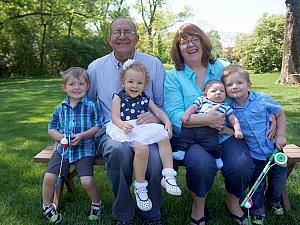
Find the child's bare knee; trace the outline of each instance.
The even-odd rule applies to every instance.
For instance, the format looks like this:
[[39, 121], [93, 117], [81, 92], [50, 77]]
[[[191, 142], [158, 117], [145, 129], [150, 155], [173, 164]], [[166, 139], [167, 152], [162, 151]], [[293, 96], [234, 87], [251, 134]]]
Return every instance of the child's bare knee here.
[[136, 148], [135, 149], [135, 157], [142, 159], [147, 159], [149, 155], [149, 151], [148, 146], [140, 146]]
[[45, 173], [44, 178], [44, 184], [50, 185], [55, 183], [57, 179], [57, 175], [55, 174], [49, 173]]
[[81, 184], [85, 187], [91, 187], [95, 184], [94, 179], [92, 176], [84, 176], [80, 177]]

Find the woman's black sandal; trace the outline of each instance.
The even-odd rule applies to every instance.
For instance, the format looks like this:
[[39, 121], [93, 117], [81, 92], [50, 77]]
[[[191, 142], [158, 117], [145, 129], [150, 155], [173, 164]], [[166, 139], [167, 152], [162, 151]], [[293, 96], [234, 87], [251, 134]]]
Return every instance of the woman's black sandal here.
[[200, 223], [205, 222], [209, 221], [208, 220], [209, 214], [209, 212], [206, 206], [204, 209], [204, 217], [201, 217], [201, 218], [197, 220], [191, 217], [190, 216], [190, 221], [196, 225], [200, 225]]
[[245, 213], [241, 216], [233, 215], [235, 214], [230, 213], [230, 216], [238, 222], [240, 222], [241, 225], [245, 224], [243, 223], [247, 217], [247, 214]]
[[190, 217], [190, 221], [196, 225], [200, 225], [201, 222], [206, 222], [207, 220], [208, 219], [204, 216], [205, 217], [202, 217], [198, 220], [193, 219], [195, 218]]

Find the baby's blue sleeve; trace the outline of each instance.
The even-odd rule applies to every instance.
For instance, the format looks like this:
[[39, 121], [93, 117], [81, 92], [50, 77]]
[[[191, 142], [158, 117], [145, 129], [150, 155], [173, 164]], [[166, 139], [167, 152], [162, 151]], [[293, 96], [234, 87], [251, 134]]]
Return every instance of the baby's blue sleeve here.
[[226, 104], [226, 115], [227, 117], [234, 113], [234, 111], [231, 106], [230, 106]]

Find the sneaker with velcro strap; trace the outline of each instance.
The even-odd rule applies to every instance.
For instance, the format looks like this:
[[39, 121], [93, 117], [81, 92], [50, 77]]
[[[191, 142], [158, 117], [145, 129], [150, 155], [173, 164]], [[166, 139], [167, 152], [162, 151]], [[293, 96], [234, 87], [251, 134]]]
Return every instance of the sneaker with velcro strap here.
[[57, 212], [56, 207], [52, 202], [49, 206], [45, 207], [44, 211], [43, 209], [43, 214], [47, 219], [50, 223], [55, 224], [57, 224], [61, 222], [62, 218], [61, 214]]
[[171, 194], [172, 195], [178, 196], [181, 195], [182, 191], [181, 190], [177, 184], [175, 176], [163, 176], [162, 180], [161, 181], [161, 185], [166, 189], [167, 193]]
[[264, 223], [264, 216], [260, 215], [255, 215], [257, 216], [253, 216], [252, 219], [252, 224], [255, 225], [263, 225]]
[[91, 221], [98, 220], [103, 208], [104, 207], [102, 202], [98, 203], [100, 204], [92, 203], [91, 206], [91, 210], [90, 214], [88, 218]]
[[137, 205], [140, 210], [145, 211], [150, 211], [152, 208], [152, 203], [148, 196], [148, 190], [145, 188], [134, 188], [134, 192], [136, 200]]
[[272, 206], [271, 208], [274, 215], [278, 217], [283, 217], [284, 215], [284, 210], [282, 206], [280, 205], [276, 205], [278, 206]]

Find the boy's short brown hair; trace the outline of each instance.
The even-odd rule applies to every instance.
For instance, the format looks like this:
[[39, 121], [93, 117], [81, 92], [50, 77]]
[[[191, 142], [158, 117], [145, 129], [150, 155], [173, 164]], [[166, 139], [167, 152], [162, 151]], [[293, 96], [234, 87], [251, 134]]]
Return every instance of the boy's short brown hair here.
[[224, 83], [224, 79], [226, 79], [231, 73], [235, 73], [235, 72], [241, 75], [246, 81], [250, 83], [251, 81], [250, 82], [250, 77], [248, 71], [241, 66], [241, 65], [236, 64], [232, 64], [224, 68], [222, 76], [222, 80]]
[[61, 74], [63, 79], [62, 84], [65, 86], [69, 79], [73, 77], [77, 79], [80, 79], [80, 77], [83, 77], [87, 84], [89, 84], [89, 77], [87, 71], [85, 69], [78, 67], [72, 67], [60, 73]]

